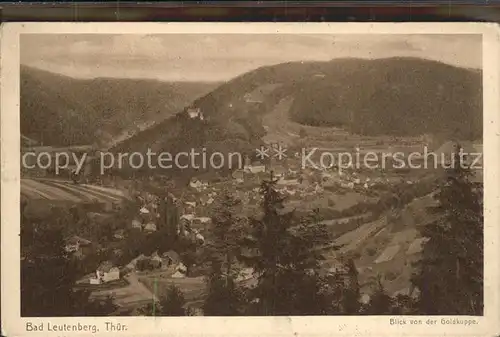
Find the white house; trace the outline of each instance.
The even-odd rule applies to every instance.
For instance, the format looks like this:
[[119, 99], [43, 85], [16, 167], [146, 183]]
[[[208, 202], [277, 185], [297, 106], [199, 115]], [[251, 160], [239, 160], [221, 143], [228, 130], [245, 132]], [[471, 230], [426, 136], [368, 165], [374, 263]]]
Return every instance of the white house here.
[[253, 275], [254, 269], [252, 268], [243, 268], [238, 274], [237, 278], [236, 279], [237, 282], [243, 282], [251, 279]]
[[131, 223], [132, 228], [137, 228], [142, 229], [142, 224], [139, 220], [135, 219], [133, 219]]
[[245, 172], [254, 174], [266, 172], [266, 168], [265, 165], [246, 165], [245, 164], [244, 169]]
[[124, 239], [125, 237], [125, 231], [122, 229], [118, 229], [120, 230], [115, 231], [114, 236], [115, 239], [120, 240]]
[[91, 241], [85, 239], [77, 236], [73, 236], [65, 240], [65, 249], [67, 253], [77, 252], [81, 247], [90, 245]]
[[244, 99], [246, 103], [262, 103], [263, 101], [262, 95], [255, 91], [251, 93], [247, 93], [244, 95]]
[[201, 244], [204, 244], [205, 243], [205, 239], [200, 233], [196, 233], [195, 235], [195, 239]]
[[144, 228], [144, 230], [149, 232], [153, 232], [157, 230], [156, 224], [154, 223], [147, 223]]
[[204, 188], [208, 187], [208, 183], [203, 182], [195, 178], [193, 178], [190, 182], [190, 187], [195, 189], [200, 190]]
[[198, 222], [202, 224], [210, 223], [211, 222], [211, 218], [209, 217], [195, 217], [197, 218], [193, 218], [193, 222]]
[[200, 108], [189, 108], [187, 109], [187, 113], [189, 117], [189, 118], [193, 119], [198, 118], [202, 120], [204, 119], [203, 113], [202, 113]]
[[120, 272], [118, 268], [113, 266], [111, 262], [109, 261], [105, 261], [97, 268], [96, 273], [96, 279], [99, 280], [99, 283], [104, 283], [119, 279], [120, 277]]
[[184, 274], [187, 272], [187, 268], [181, 261], [177, 266], [177, 271], [178, 271]]
[[193, 221], [194, 217], [195, 217], [194, 214], [183, 214], [180, 218], [181, 220], [185, 220], [189, 222]]

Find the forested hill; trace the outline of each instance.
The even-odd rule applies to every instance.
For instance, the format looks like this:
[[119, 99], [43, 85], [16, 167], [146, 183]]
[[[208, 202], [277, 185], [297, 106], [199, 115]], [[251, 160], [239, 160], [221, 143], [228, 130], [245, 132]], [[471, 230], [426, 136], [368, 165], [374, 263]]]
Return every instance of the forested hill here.
[[482, 137], [482, 71], [460, 68], [439, 62], [414, 58], [389, 58], [376, 60], [356, 59], [338, 59], [327, 62], [294, 62], [262, 67], [244, 74], [219, 86], [209, 93], [195, 100], [192, 105], [202, 111], [205, 118], [203, 127], [189, 119], [182, 123], [182, 110], [177, 116], [168, 119], [149, 130], [142, 132], [115, 147], [122, 150], [142, 151], [152, 144], [158, 149], [167, 148], [172, 149], [175, 136], [187, 135], [183, 144], [188, 145], [192, 143], [190, 139], [194, 138], [197, 145], [215, 142], [223, 146], [235, 142], [244, 147], [265, 135], [263, 119], [266, 115], [272, 116], [274, 107], [285, 99], [292, 99], [292, 104], [281, 122], [284, 129], [289, 121], [308, 125], [341, 127], [354, 133], [366, 135], [409, 135], [436, 134], [444, 138], [477, 139]]
[[21, 65], [21, 133], [25, 136], [47, 145], [59, 146], [89, 144], [109, 141], [123, 133], [131, 133], [139, 131], [142, 126], [161, 121], [182, 109], [194, 100], [215, 88], [219, 83], [189, 82], [163, 82], [154, 80], [101, 78], [85, 80], [72, 78]]

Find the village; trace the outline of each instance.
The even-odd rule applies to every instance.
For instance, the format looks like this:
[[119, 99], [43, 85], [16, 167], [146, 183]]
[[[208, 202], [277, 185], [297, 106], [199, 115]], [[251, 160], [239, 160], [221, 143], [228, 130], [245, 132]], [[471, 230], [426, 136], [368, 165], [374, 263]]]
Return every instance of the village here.
[[[68, 172], [74, 182], [73, 186], [59, 180], [51, 180], [53, 168], [36, 172], [39, 181], [26, 180], [27, 187], [38, 183], [37, 191], [44, 190], [50, 194], [53, 188], [61, 189], [59, 195], [78, 192], [87, 196], [86, 188], [100, 194], [93, 202], [98, 208], [85, 212], [84, 216], [97, 222], [98, 232], [105, 236], [85, 237], [85, 231], [66, 238], [65, 251], [79, 261], [87, 272], [75, 286], [89, 289], [96, 298], [112, 297], [119, 308], [121, 314], [130, 314], [147, 304], [157, 300], [169, 285], [176, 285], [183, 291], [189, 304], [200, 314], [200, 305], [205, 291], [206, 262], [202, 258], [204, 245], [210, 241], [212, 220], [218, 201], [223, 194], [228, 193], [241, 202], [238, 211], [243, 217], [259, 217], [262, 180], [275, 179], [277, 191], [285, 198], [285, 210], [306, 217], [315, 211], [331, 235], [331, 244], [316, 249], [326, 252], [325, 270], [337, 271], [342, 255], [356, 256], [362, 279], [368, 279], [374, 272], [374, 265], [384, 265], [380, 272], [389, 273], [392, 292], [407, 292], [408, 274], [404, 279], [396, 277], [393, 264], [400, 265], [414, 258], [420, 251], [423, 238], [416, 237], [416, 230], [405, 228], [414, 220], [406, 219], [396, 235], [390, 229], [398, 215], [387, 216], [394, 204], [394, 190], [408, 191], [406, 204], [425, 197], [434, 189], [432, 180], [439, 171], [436, 167], [416, 169], [395, 166], [390, 161], [374, 167], [329, 165], [305, 167], [300, 154], [304, 139], [291, 144], [271, 142], [268, 147], [276, 151], [287, 145], [290, 155], [279, 158], [272, 156], [264, 160], [246, 156], [242, 167], [236, 169], [229, 175], [200, 174], [192, 177], [186, 185], [175, 188], [166, 188], [166, 194], [150, 188], [164, 183], [152, 176], [143, 183], [122, 181], [114, 177], [102, 177], [89, 185], [90, 159], [78, 181]], [[430, 142], [425, 136], [418, 139], [400, 139], [391, 141], [367, 138], [360, 144], [348, 139], [334, 147], [321, 147], [324, 143], [315, 144], [318, 151], [309, 161], [319, 163], [321, 153], [359, 155], [401, 152], [405, 158], [412, 152], [421, 152]], [[448, 141], [433, 150], [439, 161], [454, 152], [454, 142]], [[185, 111], [188, 118], [202, 120], [207, 119], [199, 109], [188, 107]], [[238, 281], [252, 284], [252, 270], [243, 267]], [[465, 152], [483, 152], [479, 145], [468, 144]], [[120, 191], [125, 198], [103, 197], [110, 191]], [[332, 248], [340, 243], [348, 246], [333, 254]], [[181, 238], [182, 246], [171, 243], [173, 237]], [[396, 258], [403, 250], [403, 241], [409, 254]], [[79, 146], [68, 151], [84, 151]], [[417, 164], [423, 164], [424, 158], [419, 157]], [[41, 188], [41, 183], [50, 185]]]
[[[384, 252], [377, 239], [368, 253], [360, 244], [373, 241], [372, 237], [389, 227], [390, 221], [380, 217], [384, 211], [379, 200], [389, 197], [394, 186], [415, 187], [421, 183], [429, 171], [367, 170], [346, 169], [342, 171], [311, 168], [302, 169], [299, 158], [293, 157], [281, 161], [271, 160], [265, 163], [246, 159], [244, 167], [235, 171], [225, 180], [193, 177], [187, 186], [176, 194], [170, 193], [164, 200], [153, 193], [137, 190], [129, 195], [136, 208], [125, 222], [126, 226], [115, 229], [110, 243], [98, 244], [100, 250], [112, 251], [120, 256], [132, 237], [153, 238], [164, 230], [165, 199], [174, 210], [176, 235], [186, 240], [194, 252], [199, 251], [210, 237], [211, 219], [220, 194], [230, 191], [236, 199], [241, 200], [241, 214], [248, 217], [259, 215], [260, 183], [271, 176], [277, 180], [277, 189], [286, 198], [285, 207], [305, 216], [314, 210], [318, 210], [322, 220], [332, 235], [332, 245], [343, 241], [351, 247], [344, 253], [356, 253], [362, 264], [357, 268], [369, 273], [374, 271], [371, 265], [384, 262], [386, 266], [399, 250]], [[195, 256], [188, 264], [185, 260], [186, 252], [167, 248], [146, 252], [137, 250], [136, 255], [126, 262], [119, 258], [99, 261], [98, 267], [80, 280], [76, 286], [89, 288], [95, 297], [112, 296], [122, 312], [132, 312], [156, 299], [170, 285], [175, 285], [185, 292], [188, 303], [199, 311], [205, 288], [203, 261]], [[86, 254], [94, 254], [96, 244], [87, 239], [76, 235], [67, 239], [66, 251], [84, 261]], [[404, 238], [411, 256], [419, 253], [422, 239], [415, 236], [414, 229], [409, 237]], [[326, 262], [329, 271], [338, 267], [338, 254], [330, 255]], [[252, 282], [252, 270], [242, 269], [241, 282]], [[400, 279], [397, 286], [406, 288]], [[384, 239], [386, 244], [390, 243], [390, 239]], [[374, 251], [380, 250], [380, 257]], [[116, 205], [107, 209], [116, 209]], [[319, 248], [328, 251], [328, 247]], [[368, 255], [374, 258], [367, 260]]]

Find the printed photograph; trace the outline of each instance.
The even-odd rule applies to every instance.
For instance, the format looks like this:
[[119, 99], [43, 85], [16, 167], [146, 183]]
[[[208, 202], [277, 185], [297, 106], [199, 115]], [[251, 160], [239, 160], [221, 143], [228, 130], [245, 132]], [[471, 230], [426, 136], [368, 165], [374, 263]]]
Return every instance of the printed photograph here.
[[130, 316], [243, 316], [434, 315], [483, 316], [483, 92], [482, 35], [476, 34], [235, 34], [21, 34], [20, 41], [21, 225], [21, 317]]

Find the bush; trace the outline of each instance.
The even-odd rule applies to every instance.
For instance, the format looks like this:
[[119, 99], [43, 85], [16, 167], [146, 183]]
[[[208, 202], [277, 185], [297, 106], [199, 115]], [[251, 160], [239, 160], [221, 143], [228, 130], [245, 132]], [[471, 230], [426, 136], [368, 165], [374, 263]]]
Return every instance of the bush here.
[[371, 257], [375, 255], [376, 253], [376, 249], [374, 248], [370, 248], [366, 249], [366, 254]]

